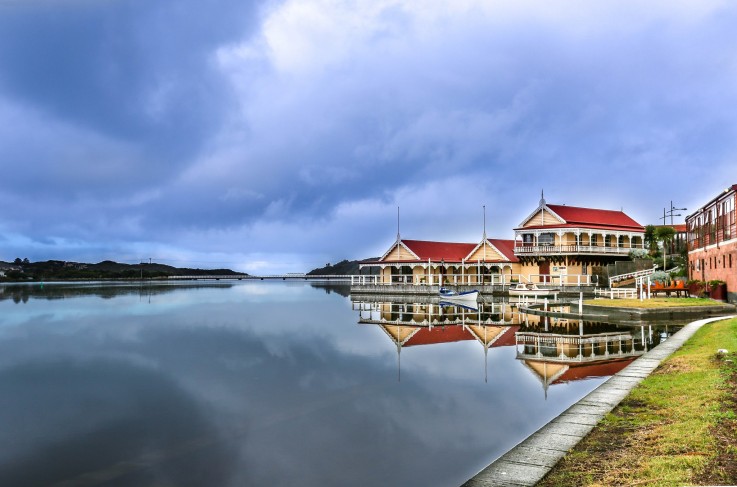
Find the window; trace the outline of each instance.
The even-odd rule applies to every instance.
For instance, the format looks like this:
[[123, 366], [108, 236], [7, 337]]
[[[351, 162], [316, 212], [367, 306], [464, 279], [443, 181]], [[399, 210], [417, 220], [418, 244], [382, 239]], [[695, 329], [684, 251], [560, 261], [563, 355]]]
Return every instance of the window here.
[[543, 233], [539, 235], [538, 240], [538, 244], [542, 246], [544, 245], [549, 246], [554, 244], [554, 234], [552, 233]]
[[611, 247], [611, 235], [605, 235], [604, 240], [604, 246], [607, 247]]

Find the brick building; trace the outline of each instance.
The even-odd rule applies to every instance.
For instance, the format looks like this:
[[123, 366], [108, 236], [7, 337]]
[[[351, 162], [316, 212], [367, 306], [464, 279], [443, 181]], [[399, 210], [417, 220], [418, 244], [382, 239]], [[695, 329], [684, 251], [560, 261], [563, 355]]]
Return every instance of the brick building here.
[[686, 217], [686, 224], [688, 232], [688, 244], [689, 278], [706, 281], [715, 280], [721, 280], [727, 283], [728, 301], [737, 303], [737, 233], [735, 213], [735, 196], [737, 192], [737, 184], [733, 184], [715, 197], [695, 212]]

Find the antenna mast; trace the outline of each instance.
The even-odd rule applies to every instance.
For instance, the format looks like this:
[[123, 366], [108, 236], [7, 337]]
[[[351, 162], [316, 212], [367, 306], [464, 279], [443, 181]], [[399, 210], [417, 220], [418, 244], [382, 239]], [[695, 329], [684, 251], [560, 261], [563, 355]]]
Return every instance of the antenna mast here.
[[485, 205], [483, 205], [483, 243], [482, 241], [483, 249], [483, 253], [484, 263], [486, 259], [486, 243], [487, 239], [486, 230], [486, 216]]
[[400, 239], [400, 215], [399, 211], [400, 209], [398, 205], [397, 207], [397, 240], [399, 243]]

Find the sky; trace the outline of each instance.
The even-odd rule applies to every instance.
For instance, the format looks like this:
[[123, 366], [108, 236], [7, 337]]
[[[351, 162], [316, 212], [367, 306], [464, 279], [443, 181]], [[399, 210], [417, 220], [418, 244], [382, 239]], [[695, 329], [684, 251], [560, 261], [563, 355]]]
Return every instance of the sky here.
[[148, 260], [184, 267], [226, 267], [254, 274], [301, 272], [342, 260], [381, 256], [396, 239], [398, 222], [402, 238], [472, 242], [482, 239], [485, 205], [488, 236], [513, 239], [513, 229], [537, 207], [542, 189], [548, 203], [625, 211], [642, 225], [659, 223], [665, 207], [685, 208], [676, 223], [737, 180], [737, 4], [727, 1], [638, 1], [344, 0], [155, 0], [0, 0], [0, 261], [21, 258], [97, 262], [108, 259], [132, 263]]

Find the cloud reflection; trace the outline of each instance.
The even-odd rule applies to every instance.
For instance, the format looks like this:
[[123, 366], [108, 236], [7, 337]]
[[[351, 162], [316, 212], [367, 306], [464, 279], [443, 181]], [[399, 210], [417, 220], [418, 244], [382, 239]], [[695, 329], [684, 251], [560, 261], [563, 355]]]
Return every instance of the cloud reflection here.
[[[397, 382], [397, 349], [378, 328], [360, 326], [343, 297], [304, 285], [305, 293], [281, 293], [285, 286], [273, 286], [265, 301], [246, 300], [235, 288], [210, 291], [194, 289], [160, 296], [131, 313], [125, 310], [135, 297], [93, 301], [77, 298], [53, 302], [58, 310], [72, 306], [76, 312], [16, 328], [0, 336], [0, 423], [11, 426], [0, 433], [0, 484], [49, 483], [78, 478], [83, 474], [108, 475], [119, 485], [295, 485], [367, 485], [452, 485], [461, 483], [493, 457], [521, 439], [592, 385], [576, 384], [544, 400], [539, 384], [510, 354], [492, 349], [488, 362], [493, 365], [489, 383], [483, 382], [483, 349], [477, 344], [445, 344], [402, 351], [402, 382]], [[49, 468], [39, 473], [34, 466], [48, 464]], [[7, 301], [1, 307], [21, 309]], [[369, 344], [374, 353], [363, 351]]]

